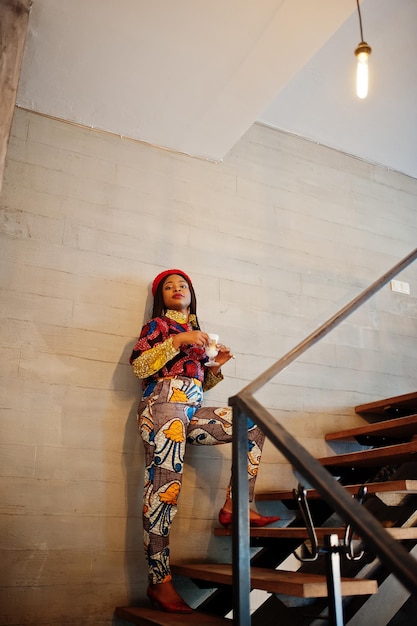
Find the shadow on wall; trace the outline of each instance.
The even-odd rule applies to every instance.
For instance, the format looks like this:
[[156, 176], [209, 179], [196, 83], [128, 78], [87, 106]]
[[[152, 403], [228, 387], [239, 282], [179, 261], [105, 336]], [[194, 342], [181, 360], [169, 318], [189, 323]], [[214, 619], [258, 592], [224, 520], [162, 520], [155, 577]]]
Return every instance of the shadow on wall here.
[[[125, 421], [122, 455], [123, 471], [125, 479], [125, 512], [126, 516], [125, 531], [125, 574], [127, 578], [128, 592], [127, 604], [132, 605], [137, 604], [145, 598], [146, 588], [148, 584], [147, 573], [147, 566], [145, 560], [143, 545], [142, 506], [145, 463], [144, 458], [144, 450], [137, 426], [137, 408], [142, 390], [141, 381], [134, 376], [129, 363], [129, 358], [137, 340], [136, 338], [125, 345], [114, 373], [113, 382], [116, 389], [126, 387], [126, 370], [128, 378], [128, 388], [133, 390], [134, 400]], [[149, 284], [145, 303], [142, 323], [139, 322], [135, 335], [139, 336], [142, 325], [150, 318], [152, 309], [153, 300]]]
[[[143, 449], [137, 427], [137, 410], [141, 389], [141, 382], [137, 380], [134, 400], [124, 423], [124, 433], [122, 455], [123, 472], [125, 480], [125, 553], [124, 564], [127, 581], [128, 604], [134, 604], [144, 597], [147, 583], [147, 569], [144, 556], [142, 532], [142, 499], [144, 475], [144, 458]], [[114, 374], [114, 382], [117, 387], [117, 379], [121, 376], [126, 376], [126, 363], [129, 364], [129, 358], [137, 339], [126, 344]], [[135, 386], [135, 380], [129, 365], [128, 374]], [[124, 416], [121, 416], [120, 426], [122, 429], [122, 420]]]

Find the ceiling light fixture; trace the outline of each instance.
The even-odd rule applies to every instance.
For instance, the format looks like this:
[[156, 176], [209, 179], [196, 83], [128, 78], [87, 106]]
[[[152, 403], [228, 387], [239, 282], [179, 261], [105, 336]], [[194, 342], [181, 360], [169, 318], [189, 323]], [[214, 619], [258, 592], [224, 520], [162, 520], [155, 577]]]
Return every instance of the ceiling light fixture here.
[[364, 41], [363, 36], [362, 21], [359, 0], [356, 0], [360, 27], [361, 41], [355, 50], [354, 53], [357, 58], [356, 91], [358, 97], [362, 99], [366, 98], [368, 91], [368, 60], [372, 50], [370, 46]]

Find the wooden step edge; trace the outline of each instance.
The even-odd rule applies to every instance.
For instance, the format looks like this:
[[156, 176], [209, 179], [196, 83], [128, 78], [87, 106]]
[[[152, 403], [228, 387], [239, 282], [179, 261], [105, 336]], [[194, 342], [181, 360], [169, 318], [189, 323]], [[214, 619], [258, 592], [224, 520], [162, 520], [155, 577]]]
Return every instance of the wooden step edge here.
[[179, 614], [169, 613], [153, 609], [149, 607], [116, 607], [114, 614], [115, 616], [138, 626], [197, 626], [226, 626], [230, 626], [233, 622], [226, 618], [208, 614], [196, 610], [189, 614]]
[[[328, 597], [326, 577], [322, 575], [264, 568], [251, 567], [251, 589], [259, 589], [272, 593], [307, 598]], [[172, 569], [173, 573], [191, 578], [222, 585], [232, 585], [232, 566], [228, 564], [220, 564], [206, 563], [194, 564], [173, 565]], [[377, 592], [378, 588], [376, 580], [342, 578], [342, 596], [359, 595], [372, 595]]]
[[417, 391], [397, 396], [355, 406], [355, 412], [363, 416], [379, 414], [384, 415], [387, 410], [392, 409], [406, 410], [410, 409], [410, 412], [417, 407]]
[[325, 441], [351, 440], [356, 437], [370, 435], [384, 437], [400, 438], [401, 437], [410, 437], [417, 434], [417, 414], [412, 415], [396, 419], [392, 419], [384, 421], [353, 428], [332, 432], [325, 434]]
[[413, 455], [417, 452], [417, 439], [410, 442], [392, 445], [353, 452], [325, 457], [317, 459], [324, 467], [363, 466], [376, 466], [382, 464], [396, 464], [405, 462], [411, 460]]
[[[417, 480], [397, 480], [391, 481], [369, 483], [364, 484], [366, 485], [368, 494], [387, 493], [385, 492], [398, 493], [417, 493]], [[258, 501], [278, 501], [293, 500], [295, 504], [292, 490], [283, 490], [281, 491], [276, 491], [256, 494], [255, 499]], [[307, 499], [320, 499], [321, 497], [320, 493], [316, 490], [312, 489], [306, 489]], [[363, 485], [357, 484], [344, 486], [344, 489], [353, 495], [358, 493], [359, 488]]]
[[[302, 541], [309, 539], [309, 534], [306, 527], [297, 527], [290, 526], [286, 527], [274, 527], [250, 528], [250, 537], [270, 539], [298, 539]], [[410, 539], [417, 539], [417, 527], [412, 526], [410, 527], [391, 527], [385, 529], [394, 539], [400, 541]], [[327, 535], [335, 534], [340, 538], [344, 537], [345, 531], [345, 527], [316, 527], [315, 529], [317, 540], [322, 541]], [[232, 528], [215, 527], [213, 532], [215, 536], [233, 536]], [[355, 538], [359, 538], [355, 534]]]

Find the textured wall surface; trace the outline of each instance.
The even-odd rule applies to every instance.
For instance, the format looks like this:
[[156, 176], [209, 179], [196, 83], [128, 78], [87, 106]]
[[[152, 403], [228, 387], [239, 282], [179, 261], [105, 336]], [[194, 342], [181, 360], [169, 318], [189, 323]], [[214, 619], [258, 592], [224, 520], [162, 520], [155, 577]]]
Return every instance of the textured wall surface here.
[[[143, 600], [147, 576], [142, 551], [140, 508], [143, 457], [134, 422], [139, 386], [128, 365], [129, 354], [149, 308], [149, 284], [157, 272], [172, 266], [182, 268], [193, 277], [203, 327], [232, 347], [237, 358], [224, 366], [225, 381], [206, 395], [206, 403], [222, 404], [416, 247], [417, 180], [255, 124], [222, 163], [218, 165], [16, 110], [1, 199], [1, 362], [0, 550], [1, 559], [0, 624], [64, 625], [111, 624], [113, 607]], [[410, 284], [411, 296], [391, 292], [388, 286], [264, 389], [258, 396], [315, 456], [328, 453], [323, 433], [360, 422], [352, 408], [357, 404], [417, 389], [417, 269], [414, 264], [398, 278]], [[230, 558], [230, 541], [211, 534], [229, 476], [231, 446], [189, 449], [183, 491], [172, 535], [172, 560]], [[257, 490], [292, 487], [297, 481], [285, 459], [267, 444]]]

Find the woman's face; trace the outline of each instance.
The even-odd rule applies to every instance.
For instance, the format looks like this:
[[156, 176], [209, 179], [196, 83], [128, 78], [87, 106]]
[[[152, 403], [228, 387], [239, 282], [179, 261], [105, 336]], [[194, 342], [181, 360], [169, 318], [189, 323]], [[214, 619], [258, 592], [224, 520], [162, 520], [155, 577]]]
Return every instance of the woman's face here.
[[183, 312], [187, 312], [191, 302], [191, 293], [187, 281], [182, 276], [175, 274], [167, 276], [163, 284], [162, 291], [164, 304], [165, 308]]

